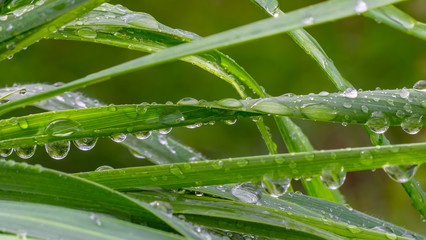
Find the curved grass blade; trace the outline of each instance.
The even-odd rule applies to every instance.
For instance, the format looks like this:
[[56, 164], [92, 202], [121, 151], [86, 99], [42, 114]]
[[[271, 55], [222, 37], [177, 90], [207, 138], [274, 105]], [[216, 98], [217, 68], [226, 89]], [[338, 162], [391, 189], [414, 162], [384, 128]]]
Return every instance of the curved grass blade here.
[[[420, 164], [425, 163], [426, 143], [419, 144], [404, 144], [388, 146], [320, 151], [316, 151], [309, 153], [297, 153], [237, 158], [174, 164], [112, 170], [101, 172], [80, 173], [75, 175], [115, 189], [126, 189], [144, 186], [157, 186], [170, 188], [179, 187], [214, 185], [247, 181], [260, 182], [266, 174], [272, 179], [307, 177], [320, 175], [324, 172], [342, 171], [342, 169], [346, 172], [365, 170], [371, 170], [388, 165]], [[366, 162], [361, 156], [363, 152], [371, 153], [373, 161]]]
[[[297, 28], [309, 26], [303, 22], [307, 14], [317, 20], [313, 24], [318, 24], [351, 16], [357, 14], [355, 7], [358, 2], [357, 0], [334, 0], [336, 1], [325, 2], [310, 6], [290, 13], [275, 19], [266, 19], [214, 35], [189, 43], [177, 46], [115, 66], [87, 76], [69, 83], [50, 91], [37, 95], [6, 104], [0, 105], [0, 115], [12, 110], [32, 103], [38, 101], [49, 98], [62, 93], [110, 79], [112, 77], [154, 65], [217, 48], [233, 45], [289, 31]], [[371, 9], [384, 6], [388, 4], [399, 2], [401, 0], [368, 0], [364, 1]]]
[[73, 140], [81, 138], [107, 136], [117, 133], [132, 133], [142, 131], [205, 123], [221, 120], [231, 120], [240, 117], [247, 117], [270, 114], [294, 117], [320, 121], [327, 121], [357, 124], [372, 124], [372, 127], [382, 130], [391, 126], [414, 122], [416, 127], [421, 127], [426, 121], [422, 116], [426, 114], [426, 109], [422, 104], [426, 96], [424, 92], [415, 90], [406, 90], [410, 96], [406, 98], [399, 97], [400, 90], [378, 90], [374, 91], [365, 91], [357, 93], [358, 98], [349, 98], [342, 93], [332, 93], [327, 96], [319, 95], [286, 95], [270, 98], [244, 100], [226, 99], [215, 102], [192, 101], [190, 105], [181, 104], [173, 105], [150, 105], [146, 104], [110, 106], [43, 113], [3, 120], [0, 121], [1, 148], [32, 145], [64, 140]]
[[[0, 22], [0, 60], [3, 60], [34, 43], [50, 33], [55, 31], [67, 23], [78, 17], [83, 15], [107, 0], [48, 0], [46, 1], [39, 1], [33, 5], [26, 5], [8, 14], [6, 20]], [[15, 12], [23, 8], [25, 9], [18, 13]]]
[[[316, 227], [316, 232], [319, 229], [325, 230], [330, 233], [336, 234], [346, 238], [377, 239], [383, 239], [389, 237], [399, 237], [406, 238], [425, 239], [421, 236], [402, 228], [358, 212], [354, 212], [341, 205], [323, 200], [305, 196], [300, 194], [290, 193], [284, 195], [288, 198], [295, 196], [297, 200], [293, 200], [293, 202], [311, 200], [316, 204], [322, 203], [318, 206], [313, 207], [313, 210], [320, 212], [317, 214], [302, 214], [291, 210], [291, 206], [279, 200], [275, 200], [281, 204], [273, 207], [238, 202], [219, 199], [205, 196], [201, 197], [192, 195], [160, 194], [152, 192], [129, 193], [136, 198], [170, 202], [176, 212], [184, 214], [192, 220], [199, 221], [210, 221], [210, 226], [215, 227], [214, 222], [208, 220], [211, 216], [221, 219], [216, 221], [228, 223], [234, 221], [239, 222], [227, 225], [221, 224], [221, 228], [238, 226], [241, 232], [252, 231], [247, 233], [264, 236], [277, 237], [281, 239], [286, 239], [287, 235], [277, 236], [271, 236], [265, 231], [259, 230], [259, 228], [266, 228], [276, 234], [276, 227], [288, 230], [296, 230], [307, 231], [312, 234], [311, 229], [302, 230], [304, 224]], [[253, 229], [249, 229], [246, 224], [251, 222], [262, 223], [263, 227], [257, 227]], [[331, 236], [326, 237], [320, 233], [315, 236], [322, 237], [331, 238]], [[297, 228], [302, 222], [302, 229]], [[302, 200], [296, 195], [301, 195]], [[354, 219], [355, 214], [358, 219]], [[168, 199], [174, 199], [172, 202]], [[351, 220], [355, 221], [348, 223]]]
[[89, 212], [82, 211], [47, 205], [24, 202], [16, 202], [0, 200], [0, 224], [3, 231], [23, 235], [25, 232], [25, 236], [47, 239], [139, 239], [143, 238], [148, 239], [185, 239], [177, 235], [160, 231], [155, 229], [131, 223], [106, 216]]

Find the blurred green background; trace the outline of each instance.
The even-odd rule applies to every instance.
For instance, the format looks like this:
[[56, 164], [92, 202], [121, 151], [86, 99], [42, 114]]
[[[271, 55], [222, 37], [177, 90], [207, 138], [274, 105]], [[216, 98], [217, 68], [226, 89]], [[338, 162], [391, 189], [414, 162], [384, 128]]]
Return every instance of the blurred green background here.
[[[410, 87], [420, 79], [426, 79], [426, 42], [360, 16], [309, 28], [309, 32], [316, 38], [344, 76], [358, 88], [366, 90], [378, 88], [389, 89]], [[142, 53], [113, 47], [81, 42], [44, 40], [0, 64], [1, 87], [18, 83], [45, 83], [68, 82], [105, 68], [139, 57]], [[190, 64], [179, 62], [173, 62], [128, 74], [82, 90], [86, 94], [107, 103], [120, 104], [128, 103], [177, 101], [184, 97], [211, 100], [238, 96], [230, 86], [218, 78]], [[298, 94], [324, 91], [335, 92], [335, 88], [312, 59], [303, 52], [288, 36], [282, 34], [222, 50], [244, 67], [272, 96], [292, 92]], [[110, 3], [120, 3], [135, 11], [147, 12], [167, 26], [193, 31], [203, 37], [267, 17], [262, 10], [247, 0], [166, 0], [156, 1], [142, 0], [138, 1], [114, 1]], [[426, 235], [425, 224], [411, 205], [409, 199], [400, 185], [390, 180], [381, 170], [349, 173], [341, 190], [354, 208]], [[267, 150], [254, 124], [249, 120], [239, 120], [236, 125], [230, 126], [223, 123], [194, 129], [179, 128], [172, 131], [171, 136], [199, 151], [211, 159], [266, 154]], [[66, 159], [59, 161], [50, 159], [40, 146], [35, 157], [26, 161], [68, 172], [93, 170], [100, 165], [109, 165], [113, 167], [123, 167], [149, 164], [149, 162], [134, 158], [126, 149], [108, 139], [101, 139], [95, 149], [89, 152], [82, 152], [73, 148]], [[336, 124], [296, 120], [318, 150], [372, 145], [361, 126], [343, 126]], [[398, 6], [420, 21], [426, 22], [426, 0], [416, 0], [402, 3]], [[390, 129], [388, 136], [393, 143], [425, 142], [425, 130], [414, 136], [407, 134], [397, 127]], [[318, 1], [280, 1], [282, 10], [288, 11], [319, 2]], [[420, 167], [416, 176], [421, 185], [426, 188], [425, 167]], [[273, 126], [272, 131], [282, 153], [287, 151]], [[36, 112], [34, 108], [25, 108], [3, 117]], [[13, 154], [12, 159], [19, 160]]]

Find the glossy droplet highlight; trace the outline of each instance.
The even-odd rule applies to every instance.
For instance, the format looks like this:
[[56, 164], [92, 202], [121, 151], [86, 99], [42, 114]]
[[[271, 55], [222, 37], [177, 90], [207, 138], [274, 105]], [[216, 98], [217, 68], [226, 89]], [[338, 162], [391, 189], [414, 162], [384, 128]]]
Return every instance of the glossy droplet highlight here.
[[118, 134], [114, 134], [110, 136], [110, 139], [115, 142], [120, 143], [126, 140], [127, 136], [126, 134], [122, 133], [116, 133]]
[[401, 98], [407, 99], [409, 97], [410, 93], [407, 88], [403, 87], [400, 91], [400, 92], [399, 94]]
[[236, 185], [232, 188], [231, 193], [242, 202], [247, 203], [249, 203], [253, 204], [258, 202], [261, 197], [261, 190], [252, 183], [241, 183]]
[[147, 139], [152, 135], [152, 131], [139, 131], [141, 132], [136, 132], [132, 134], [138, 139], [143, 140]]
[[81, 128], [79, 123], [73, 120], [69, 119], [61, 119], [53, 121], [46, 127], [45, 132], [46, 134], [52, 136], [63, 137], [72, 135], [72, 134], [81, 130]]
[[184, 98], [178, 101], [177, 104], [180, 105], [198, 105], [199, 103], [200, 102], [196, 99], [189, 97], [185, 97], [187, 98]]
[[167, 216], [172, 217], [173, 213], [173, 209], [170, 203], [161, 201], [154, 201], [149, 204], [155, 209], [159, 210], [167, 215]]
[[70, 149], [70, 141], [56, 141], [58, 142], [53, 142], [45, 144], [45, 148], [48, 155], [52, 158], [56, 160], [60, 160], [65, 158], [68, 154]]
[[113, 167], [105, 165], [101, 166], [97, 168], [96, 168], [95, 172], [106, 171], [115, 169]]
[[3, 149], [0, 149], [0, 156], [3, 157], [7, 157], [11, 155], [13, 151], [13, 148], [7, 148]]
[[172, 128], [169, 128], [165, 129], [159, 129], [158, 132], [160, 134], [165, 135], [169, 134], [172, 130]]
[[160, 115], [159, 120], [160, 122], [169, 125], [176, 124], [185, 120], [184, 116], [183, 115], [179, 110], [166, 110]]
[[358, 95], [358, 91], [356, 89], [350, 88], [346, 88], [348, 89], [344, 90], [343, 95], [344, 97], [351, 98], [356, 98]]
[[291, 179], [290, 178], [278, 179], [270, 179], [266, 177], [261, 183], [262, 186], [265, 191], [272, 197], [277, 198], [285, 194], [287, 191], [291, 183]]
[[224, 107], [233, 108], [238, 108], [243, 106], [243, 104], [238, 100], [231, 98], [226, 98], [228, 99], [223, 99], [219, 101], [215, 102], [219, 105]]
[[321, 180], [326, 187], [333, 190], [336, 189], [338, 189], [344, 182], [346, 178], [346, 173], [344, 172], [344, 168], [342, 167], [339, 172], [331, 171], [327, 170], [322, 172], [321, 177], [320, 175]]
[[370, 129], [370, 130], [374, 132], [374, 133], [381, 134], [385, 133], [389, 127], [390, 124], [389, 123], [386, 116], [380, 111], [377, 111], [372, 113], [370, 118], [367, 120], [366, 124]]
[[354, 9], [357, 14], [359, 14], [367, 11], [368, 10], [368, 6], [367, 3], [362, 0], [358, 0], [356, 4]]
[[369, 165], [373, 163], [373, 156], [370, 151], [366, 150], [362, 151], [361, 150], [360, 157], [360, 162], [364, 165]]
[[80, 150], [84, 151], [88, 151], [94, 148], [97, 142], [98, 138], [80, 138], [82, 139], [74, 140], [73, 142], [76, 147]]
[[278, 102], [273, 101], [269, 100], [260, 100], [250, 107], [254, 110], [271, 114], [278, 115], [287, 115], [293, 112], [294, 111], [290, 108]]
[[420, 80], [414, 84], [413, 89], [417, 91], [426, 92], [426, 81], [424, 80]]
[[80, 28], [75, 31], [75, 33], [79, 36], [84, 38], [88, 38], [93, 39], [97, 37], [97, 35], [96, 31], [91, 28], [85, 27], [84, 28]]
[[398, 166], [394, 165], [390, 166], [384, 166], [383, 168], [384, 170], [391, 179], [397, 182], [402, 183], [409, 181], [415, 174], [419, 165], [413, 164], [407, 164], [409, 165], [404, 165]]
[[333, 120], [336, 116], [337, 115], [337, 111], [336, 111], [330, 107], [324, 104], [309, 104], [302, 106], [300, 110], [301, 110], [302, 114], [309, 118], [313, 120], [325, 121], [329, 121]]
[[185, 178], [183, 173], [181, 169], [179, 167], [175, 165], [171, 165], [169, 169], [170, 173], [174, 175], [180, 179], [184, 179]]
[[28, 159], [32, 157], [35, 153], [37, 145], [33, 145], [35, 146], [23, 146], [14, 148], [15, 151], [18, 156], [23, 159]]
[[401, 124], [401, 127], [406, 133], [411, 134], [413, 135], [418, 133], [422, 128], [422, 115], [416, 114], [411, 115], [411, 116], [404, 119]]

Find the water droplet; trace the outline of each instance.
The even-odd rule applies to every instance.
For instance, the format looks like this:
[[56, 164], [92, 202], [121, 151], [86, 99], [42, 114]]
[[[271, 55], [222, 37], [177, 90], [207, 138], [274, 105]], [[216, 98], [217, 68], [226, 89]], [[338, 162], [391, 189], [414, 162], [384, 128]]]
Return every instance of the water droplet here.
[[185, 177], [183, 173], [179, 167], [175, 165], [171, 165], [169, 169], [170, 173], [174, 175], [180, 179], [184, 179]]
[[187, 98], [184, 98], [178, 101], [177, 104], [180, 105], [198, 105], [200, 104], [198, 100], [190, 97], [185, 97]]
[[401, 110], [399, 110], [396, 112], [396, 116], [399, 118], [403, 118], [405, 116], [405, 112]]
[[90, 220], [94, 221], [97, 226], [101, 226], [102, 224], [101, 220], [93, 213], [92, 212], [89, 216]]
[[118, 110], [116, 106], [114, 105], [110, 105], [107, 107], [108, 111], [112, 112], [116, 112]]
[[348, 89], [344, 90], [343, 95], [344, 97], [351, 98], [356, 98], [358, 95], [358, 91], [356, 89], [350, 88], [346, 88]]
[[237, 121], [237, 119], [231, 119], [229, 120], [224, 120], [224, 122], [228, 125], [234, 125]]
[[200, 127], [204, 124], [201, 123], [195, 123], [197, 124], [187, 125], [186, 128], [193, 129]]
[[151, 15], [143, 13], [133, 13], [133, 12], [125, 15], [121, 17], [127, 24], [131, 25], [145, 29], [152, 29], [157, 30], [159, 26], [158, 23]]
[[238, 159], [237, 161], [237, 165], [240, 167], [244, 167], [248, 165], [248, 161], [245, 159]]
[[115, 142], [120, 143], [126, 140], [127, 136], [126, 134], [122, 133], [118, 133], [111, 135], [110, 138], [112, 140]]
[[170, 109], [171, 110], [166, 110], [162, 112], [159, 118], [159, 121], [162, 123], [169, 125], [176, 124], [180, 122], [184, 121], [184, 117], [182, 113], [178, 110]]
[[386, 238], [392, 240], [396, 240], [397, 239], [397, 235], [393, 233], [385, 233]]
[[321, 91], [321, 92], [317, 94], [320, 96], [327, 96], [330, 94], [326, 91]]
[[88, 151], [94, 148], [97, 142], [98, 138], [80, 138], [82, 139], [74, 140], [73, 142], [76, 147], [80, 150], [84, 151]]
[[165, 129], [159, 129], [158, 132], [160, 134], [165, 135], [169, 134], [172, 130], [172, 128], [169, 128]]
[[129, 149], [130, 153], [136, 158], [140, 159], [144, 159], [147, 157], [143, 154], [142, 154], [139, 152], [132, 149]]
[[13, 151], [13, 148], [7, 148], [3, 149], [0, 149], [0, 156], [3, 157], [7, 157], [11, 155]]
[[426, 81], [424, 80], [420, 80], [414, 84], [413, 89], [417, 91], [426, 92]]
[[343, 105], [345, 108], [349, 108], [348, 109], [352, 107], [352, 104], [347, 102], [344, 102]]
[[138, 105], [137, 104], [136, 111], [138, 115], [140, 114], [144, 114], [146, 113], [148, 109], [147, 107], [148, 103], [142, 103]]
[[76, 132], [80, 131], [81, 129], [80, 124], [77, 122], [73, 120], [69, 119], [60, 119], [52, 122], [46, 127], [45, 132], [47, 135], [61, 137], [69, 136]]
[[362, 229], [354, 225], [348, 225], [347, 228], [350, 232], [355, 234], [363, 232], [362, 231]]
[[397, 182], [402, 183], [409, 181], [415, 174], [416, 171], [419, 165], [413, 164], [407, 164], [409, 165], [404, 165], [398, 166], [394, 165], [390, 166], [389, 165], [383, 166], [384, 171], [385, 171], [390, 178]]
[[385, 133], [389, 127], [390, 124], [389, 123], [386, 116], [380, 111], [377, 111], [372, 113], [370, 118], [367, 120], [366, 124], [370, 129], [370, 130], [374, 132], [374, 133], [381, 134]]
[[222, 160], [215, 160], [211, 162], [213, 163], [212, 164], [213, 168], [217, 169], [221, 169], [222, 168], [224, 164]]
[[409, 97], [410, 93], [407, 88], [403, 87], [400, 91], [400, 94], [399, 94], [401, 98], [407, 99]]
[[315, 154], [312, 152], [308, 153], [305, 154], [305, 159], [309, 161], [313, 160], [315, 158]]
[[266, 177], [265, 177], [261, 184], [265, 191], [272, 197], [277, 198], [285, 194], [287, 191], [291, 183], [291, 179], [290, 178], [278, 179], [270, 179]]
[[367, 113], [368, 113], [369, 110], [367, 106], [366, 105], [362, 105], [361, 108], [362, 112]]
[[238, 108], [243, 106], [243, 104], [238, 100], [231, 98], [226, 98], [228, 99], [223, 99], [219, 101], [215, 102], [219, 105], [224, 107], [233, 108]]
[[152, 131], [139, 131], [141, 132], [136, 132], [132, 134], [138, 139], [143, 140], [147, 139], [152, 135]]
[[262, 195], [260, 189], [259, 189], [252, 183], [241, 183], [236, 185], [232, 188], [231, 193], [242, 202], [247, 203], [253, 203], [251, 204], [257, 203], [260, 199]]
[[15, 151], [18, 156], [23, 159], [28, 159], [32, 157], [35, 153], [35, 152], [37, 145], [33, 145], [35, 146], [23, 146], [14, 148]]
[[19, 92], [20, 95], [25, 95], [27, 92], [27, 90], [25, 89], [21, 89]]
[[48, 155], [52, 158], [56, 160], [60, 160], [64, 158], [68, 155], [70, 148], [70, 141], [56, 141], [58, 142], [53, 142], [45, 144], [45, 148]]
[[336, 117], [337, 113], [335, 110], [328, 106], [324, 104], [308, 104], [302, 106], [301, 109], [302, 114], [309, 118], [314, 120], [325, 121], [330, 121], [334, 119]]
[[364, 151], [361, 151], [360, 156], [360, 162], [365, 165], [371, 165], [369, 164], [373, 163], [373, 157], [370, 151], [366, 150], [362, 150]]
[[93, 39], [97, 37], [97, 35], [96, 31], [91, 28], [85, 27], [83, 28], [81, 28], [77, 29], [75, 33], [79, 36], [83, 37], [84, 38], [88, 38]]
[[251, 108], [257, 111], [268, 113], [276, 115], [287, 115], [293, 112], [294, 111], [290, 108], [278, 102], [269, 100], [260, 100], [251, 106]]
[[28, 126], [28, 121], [25, 119], [18, 119], [17, 124], [18, 122], [18, 125], [22, 130], [27, 129], [29, 125]]
[[411, 115], [411, 116], [404, 119], [401, 124], [401, 127], [406, 133], [411, 134], [417, 134], [422, 128], [422, 115], [416, 114]]
[[361, 0], [357, 1], [357, 2], [354, 9], [357, 14], [359, 14], [367, 11], [368, 9], [367, 3], [362, 0]]
[[104, 165], [102, 166], [101, 166], [97, 168], [96, 168], [95, 172], [99, 172], [104, 171], [113, 170], [114, 168], [110, 166]]
[[6, 45], [6, 49], [11, 50], [13, 50], [16, 46], [17, 45], [13, 42], [11, 43]]
[[308, 16], [310, 17], [307, 17], [303, 19], [302, 18], [302, 23], [305, 25], [310, 25], [314, 23], [314, 18], [312, 16]]
[[173, 214], [173, 209], [171, 205], [167, 202], [159, 201], [152, 201], [154, 202], [150, 202], [150, 205], [156, 209], [161, 211], [165, 213], [166, 213], [167, 216], [171, 217]]
[[334, 189], [338, 189], [344, 182], [346, 178], [346, 173], [344, 172], [344, 168], [342, 167], [338, 173], [333, 171], [323, 171], [320, 177], [324, 185], [328, 188], [334, 190]]

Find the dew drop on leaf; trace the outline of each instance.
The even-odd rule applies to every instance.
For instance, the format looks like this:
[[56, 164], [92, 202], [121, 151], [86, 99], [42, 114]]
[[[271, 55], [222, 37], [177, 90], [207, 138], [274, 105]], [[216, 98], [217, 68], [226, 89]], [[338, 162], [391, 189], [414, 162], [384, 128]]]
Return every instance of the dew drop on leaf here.
[[15, 147], [14, 149], [16, 153], [20, 158], [24, 159], [28, 159], [32, 157], [35, 153], [37, 145], [33, 145], [35, 146], [25, 146]]
[[393, 165], [389, 166], [389, 165], [383, 167], [384, 170], [391, 179], [397, 182], [402, 183], [409, 181], [415, 174], [416, 171], [419, 165], [415, 164], [410, 164], [406, 165], [403, 165], [399, 166]]
[[122, 133], [116, 133], [118, 134], [114, 134], [110, 136], [110, 139], [115, 142], [120, 143], [126, 140], [127, 136], [126, 134]]
[[73, 120], [69, 119], [60, 119], [58, 120], [53, 121], [45, 128], [45, 133], [50, 136], [63, 137], [72, 135], [72, 134], [81, 130], [80, 124], [77, 122]]
[[366, 150], [362, 151], [361, 150], [360, 157], [360, 162], [364, 165], [369, 165], [373, 163], [373, 157], [370, 151]]
[[160, 134], [165, 135], [169, 134], [172, 130], [172, 128], [168, 128], [164, 129], [159, 129], [158, 132]]
[[399, 94], [401, 98], [407, 99], [409, 97], [410, 93], [407, 88], [403, 87], [400, 91], [400, 92]]
[[275, 179], [269, 179], [266, 177], [261, 183], [262, 186], [265, 191], [272, 197], [277, 198], [285, 194], [287, 191], [291, 183], [291, 178]]
[[390, 124], [389, 123], [386, 116], [380, 111], [377, 111], [372, 113], [370, 118], [367, 120], [366, 124], [370, 129], [370, 130], [374, 132], [374, 133], [381, 134], [385, 133], [389, 127]]
[[234, 125], [237, 121], [237, 119], [231, 119], [229, 120], [224, 120], [224, 122], [228, 125]]
[[336, 189], [338, 189], [344, 182], [346, 178], [346, 173], [344, 172], [344, 168], [342, 167], [339, 172], [331, 171], [329, 170], [323, 171], [321, 175], [320, 176], [321, 180], [326, 187], [333, 190]]
[[357, 14], [359, 14], [367, 11], [368, 9], [367, 3], [362, 0], [358, 0], [356, 4], [354, 9]]
[[224, 107], [233, 108], [238, 108], [243, 106], [243, 104], [238, 100], [231, 98], [226, 98], [228, 99], [223, 99], [216, 102], [216, 104], [217, 104]]
[[232, 188], [231, 193], [242, 202], [247, 203], [252, 203], [252, 204], [256, 203], [260, 200], [261, 196], [261, 192], [259, 188], [252, 183], [241, 183], [236, 185]]
[[178, 110], [165, 110], [164, 113], [163, 111], [159, 117], [159, 121], [164, 124], [170, 125], [172, 124], [176, 124], [185, 120], [185, 119], [182, 113]]
[[48, 155], [52, 158], [56, 160], [60, 160], [64, 158], [68, 155], [70, 148], [70, 141], [58, 141], [56, 142], [46, 143], [45, 146], [46, 151]]
[[159, 210], [167, 215], [167, 216], [172, 217], [173, 213], [173, 209], [171, 205], [167, 202], [161, 201], [154, 201], [149, 203], [153, 208]]
[[276, 115], [287, 115], [293, 112], [294, 111], [290, 108], [278, 102], [269, 100], [260, 100], [251, 106], [251, 109], [258, 111]]
[[426, 92], [426, 81], [424, 80], [420, 80], [414, 84], [413, 89], [417, 91]]
[[81, 37], [86, 38], [93, 39], [97, 37], [97, 34], [95, 30], [91, 28], [85, 27], [81, 28], [80, 28], [75, 31], [76, 34]]
[[114, 168], [110, 166], [104, 165], [102, 166], [101, 166], [97, 168], [96, 168], [95, 172], [99, 172], [104, 171], [113, 170]]
[[177, 104], [180, 105], [196, 105], [200, 104], [198, 100], [190, 97], [185, 97], [187, 98], [184, 98], [178, 101]]
[[330, 107], [324, 104], [309, 104], [301, 106], [301, 110], [302, 114], [309, 118], [313, 120], [325, 121], [329, 121], [333, 120], [336, 116], [337, 115], [337, 111], [336, 111]]
[[88, 151], [94, 148], [97, 142], [98, 138], [80, 138], [82, 139], [74, 140], [73, 142], [76, 147], [80, 150], [84, 151]]
[[404, 119], [401, 124], [401, 127], [406, 133], [411, 134], [417, 134], [422, 128], [422, 115], [416, 114], [411, 115], [411, 116]]
[[153, 131], [138, 131], [140, 132], [136, 132], [132, 134], [138, 139], [143, 140], [147, 139], [151, 136], [152, 132]]
[[358, 91], [356, 89], [350, 88], [346, 88], [348, 89], [344, 90], [343, 95], [344, 97], [351, 98], [356, 98], [358, 95]]
[[11, 155], [13, 151], [13, 148], [3, 148], [5, 149], [0, 149], [0, 156], [3, 157], [7, 157]]

